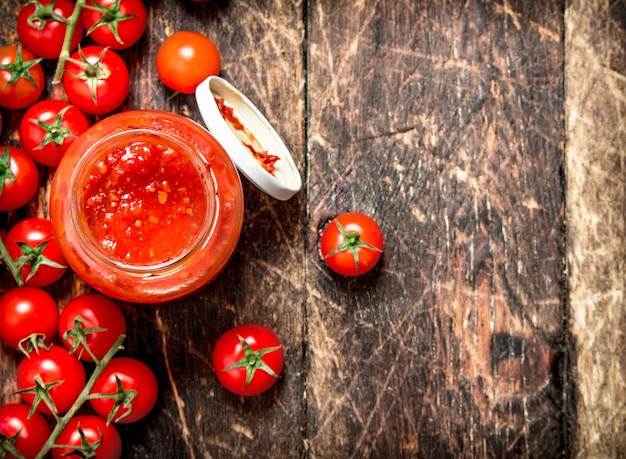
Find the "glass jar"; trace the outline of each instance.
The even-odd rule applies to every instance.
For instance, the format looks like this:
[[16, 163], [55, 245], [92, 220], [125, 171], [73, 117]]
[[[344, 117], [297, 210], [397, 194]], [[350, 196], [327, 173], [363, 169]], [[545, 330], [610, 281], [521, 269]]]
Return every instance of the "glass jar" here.
[[152, 303], [172, 300], [190, 294], [216, 277], [230, 259], [240, 235], [244, 211], [242, 186], [236, 167], [222, 147], [207, 130], [188, 118], [168, 112], [156, 111], [128, 111], [108, 117], [92, 126], [87, 132], [74, 141], [55, 172], [50, 195], [50, 214], [55, 235], [67, 262], [76, 273], [91, 286], [106, 295], [129, 302]]

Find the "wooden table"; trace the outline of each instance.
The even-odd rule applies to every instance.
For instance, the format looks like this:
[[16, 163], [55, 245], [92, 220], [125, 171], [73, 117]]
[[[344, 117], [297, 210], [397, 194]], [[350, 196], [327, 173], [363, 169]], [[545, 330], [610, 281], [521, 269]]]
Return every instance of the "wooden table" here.
[[[281, 458], [626, 457], [626, 393], [624, 281], [624, 233], [626, 110], [626, 7], [624, 0], [512, 1], [360, 1], [313, 0], [307, 2], [150, 0], [148, 32], [136, 46], [122, 53], [132, 72], [133, 88], [124, 109], [165, 109], [201, 120], [193, 96], [175, 96], [160, 83], [154, 68], [155, 52], [165, 36], [182, 29], [201, 31], [215, 40], [223, 56], [222, 75], [244, 92], [268, 117], [292, 151], [305, 183], [303, 192], [285, 203], [273, 200], [244, 180], [245, 219], [241, 240], [226, 270], [204, 290], [180, 301], [158, 305], [121, 304], [129, 324], [126, 352], [149, 363], [159, 377], [160, 398], [149, 418], [122, 428], [125, 457], [225, 458], [230, 457]], [[279, 383], [263, 396], [242, 399], [223, 390], [212, 372], [209, 355], [218, 336], [231, 326], [256, 321], [275, 329], [285, 343], [286, 367]], [[361, 279], [345, 279], [330, 273], [318, 256], [319, 232], [336, 213], [361, 210], [380, 221], [387, 245], [380, 267]], [[0, 218], [6, 228], [25, 215], [47, 216], [47, 188], [53, 171], [43, 169], [42, 191], [27, 208]], [[2, 347], [0, 366], [1, 400], [13, 400], [16, 352]], [[0, 43], [16, 42], [14, 19], [21, 2], [13, 0], [1, 4]], [[70, 273], [49, 289], [61, 306], [88, 287]], [[4, 111], [3, 141], [19, 145], [15, 126], [22, 113]], [[63, 97], [60, 87], [47, 86], [49, 95]], [[3, 291], [13, 286], [7, 274], [3, 277]]]

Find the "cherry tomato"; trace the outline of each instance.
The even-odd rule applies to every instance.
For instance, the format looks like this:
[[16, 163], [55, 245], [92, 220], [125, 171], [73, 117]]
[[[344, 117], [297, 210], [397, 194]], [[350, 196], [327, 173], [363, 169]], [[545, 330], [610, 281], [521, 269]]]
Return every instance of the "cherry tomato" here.
[[213, 368], [219, 381], [225, 388], [238, 395], [250, 396], [259, 394], [269, 389], [277, 380], [282, 372], [284, 361], [284, 351], [280, 340], [276, 334], [267, 327], [257, 324], [245, 324], [233, 328], [222, 334], [216, 343], [212, 355]]
[[108, 423], [99, 416], [86, 414], [74, 416], [62, 431], [55, 442], [56, 445], [71, 446], [75, 447], [53, 448], [51, 452], [52, 459], [62, 459], [70, 457], [93, 457], [99, 459], [119, 459], [122, 455], [122, 442], [121, 437], [114, 425]]
[[[158, 394], [157, 380], [153, 372], [145, 363], [130, 357], [118, 357], [110, 360], [96, 381], [91, 391], [90, 403], [95, 412], [109, 421], [122, 424], [135, 422], [145, 417], [155, 405]], [[107, 394], [109, 398], [93, 398], [94, 394]], [[131, 409], [127, 410], [127, 404], [130, 404]], [[118, 387], [118, 379], [121, 384], [121, 388]], [[110, 398], [111, 394], [116, 398]]]
[[38, 393], [36, 379], [40, 378], [43, 385], [48, 388], [48, 392], [54, 404], [58, 414], [62, 414], [68, 411], [73, 404], [84, 387], [86, 382], [86, 375], [82, 364], [77, 358], [70, 354], [68, 350], [61, 346], [52, 345], [49, 350], [41, 350], [37, 353], [31, 353], [30, 357], [22, 360], [17, 366], [17, 386], [23, 400], [30, 405], [35, 405], [36, 410], [45, 414], [52, 414], [51, 410]]
[[164, 40], [157, 51], [156, 62], [156, 68], [158, 76], [167, 87], [184, 94], [193, 94], [198, 85], [209, 76], [219, 74], [221, 66], [220, 54], [214, 43], [204, 35], [190, 31], [181, 31], [173, 34]]
[[97, 44], [115, 49], [121, 49], [128, 48], [139, 40], [145, 31], [147, 23], [147, 15], [145, 7], [141, 0], [93, 0], [87, 0], [87, 7], [82, 10], [81, 17], [88, 36], [92, 38]]
[[[40, 414], [36, 412], [29, 416], [30, 407], [22, 403], [9, 403], [4, 405], [0, 406], [0, 452], [6, 451], [9, 443], [26, 459], [31, 459], [35, 458], [47, 440], [51, 433], [51, 429], [44, 417]], [[6, 456], [0, 455], [5, 459], [16, 459], [15, 455], [8, 453]]]
[[20, 221], [10, 229], [5, 238], [5, 245], [11, 257], [18, 266], [22, 266], [21, 275], [25, 285], [40, 287], [49, 285], [60, 279], [67, 269], [67, 264], [60, 250], [52, 229], [52, 225], [50, 219], [35, 217], [31, 217]]
[[49, 344], [56, 335], [59, 315], [57, 303], [50, 294], [39, 288], [26, 286], [11, 289], [0, 298], [0, 338], [4, 343], [13, 348], [18, 349], [22, 341], [33, 335], [41, 335], [46, 337], [42, 341]]
[[34, 103], [41, 95], [45, 86], [45, 76], [40, 62], [42, 58], [36, 58], [28, 49], [23, 49], [21, 45], [7, 45], [0, 47], [0, 106], [12, 109], [19, 109], [24, 108]]
[[22, 146], [27, 153], [37, 162], [44, 165], [56, 167], [67, 150], [74, 140], [88, 129], [90, 124], [86, 116], [76, 107], [66, 101], [58, 100], [44, 100], [36, 103], [27, 109], [22, 118], [19, 129]]
[[[74, 297], [61, 312], [59, 320], [59, 333], [65, 346], [72, 350], [73, 354], [86, 361], [94, 361], [93, 355], [100, 361], [120, 336], [126, 334], [126, 322], [123, 313], [113, 300], [101, 294], [89, 293]], [[85, 342], [91, 353], [84, 348]]]
[[5, 146], [0, 154], [0, 211], [9, 211], [17, 209], [28, 203], [36, 193], [39, 185], [39, 175], [37, 167], [35, 163], [26, 152], [18, 148], [11, 146]]
[[[49, 59], [57, 59], [60, 55], [68, 24], [62, 19], [67, 19], [72, 15], [75, 4], [69, 0], [39, 0], [27, 3], [20, 11], [17, 18], [17, 28], [19, 38], [24, 47], [37, 56]], [[75, 50], [83, 36], [84, 32], [82, 23], [78, 21], [70, 42], [70, 51]]]
[[345, 276], [356, 276], [364, 274], [372, 270], [381, 257], [383, 249], [383, 236], [378, 224], [369, 216], [356, 212], [349, 212], [338, 216], [327, 225], [322, 234], [320, 242], [321, 256], [330, 269]]
[[108, 113], [121, 106], [128, 95], [130, 88], [130, 78], [128, 69], [123, 59], [111, 49], [95, 45], [83, 47], [71, 55], [71, 60], [67, 62], [62, 80], [63, 87], [71, 103], [87, 114], [99, 115]]

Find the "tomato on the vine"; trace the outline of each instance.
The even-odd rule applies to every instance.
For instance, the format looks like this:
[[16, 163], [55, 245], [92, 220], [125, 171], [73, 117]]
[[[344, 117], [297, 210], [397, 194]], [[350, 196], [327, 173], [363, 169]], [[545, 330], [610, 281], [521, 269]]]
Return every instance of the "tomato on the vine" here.
[[46, 414], [53, 414], [50, 408], [46, 403], [43, 394], [47, 391], [58, 414], [62, 414], [68, 411], [75, 402], [86, 383], [86, 374], [82, 363], [66, 349], [62, 346], [52, 345], [48, 350], [40, 349], [38, 353], [31, 353], [29, 357], [22, 360], [18, 365], [16, 374], [18, 390], [23, 400], [40, 412]]
[[[126, 323], [124, 315], [116, 303], [110, 298], [100, 294], [92, 293], [86, 293], [73, 298], [63, 309], [60, 315], [58, 330], [64, 345], [70, 349], [74, 355], [85, 361], [94, 361], [94, 357], [100, 361], [120, 336], [126, 334]], [[88, 350], [84, 347], [86, 343]]]
[[349, 212], [340, 215], [333, 219], [323, 230], [320, 242], [321, 256], [331, 270], [345, 276], [356, 276], [364, 274], [372, 270], [381, 257], [383, 249], [383, 238], [381, 229], [372, 218], [364, 214], [356, 212]]
[[38, 102], [28, 108], [24, 114], [20, 123], [19, 130], [22, 147], [36, 162], [48, 166], [56, 167], [67, 150], [74, 140], [88, 129], [90, 124], [86, 116], [75, 106], [65, 101], [60, 100], [46, 99]]
[[21, 149], [11, 146], [4, 146], [0, 154], [0, 211], [9, 211], [17, 209], [28, 203], [33, 197], [37, 191], [39, 186], [39, 173], [36, 164], [28, 154]]
[[5, 245], [9, 254], [19, 269], [25, 285], [41, 287], [49, 285], [61, 278], [67, 269], [67, 265], [64, 257], [61, 252], [56, 239], [53, 233], [51, 221], [47, 218], [29, 217], [18, 222], [10, 229], [5, 238]]
[[27, 339], [40, 338], [43, 343], [50, 343], [56, 335], [59, 316], [57, 303], [50, 294], [40, 288], [24, 286], [12, 289], [5, 293], [0, 299], [0, 339], [9, 346], [16, 349], [21, 347], [26, 351], [28, 346], [24, 346], [23, 341]]
[[[23, 46], [37, 56], [49, 59], [57, 59], [61, 52], [67, 28], [67, 19], [71, 17], [75, 4], [69, 0], [38, 0], [28, 2], [20, 11], [17, 18], [17, 27], [18, 35]], [[73, 51], [82, 39], [84, 30], [79, 20], [72, 36], [69, 50]]]
[[277, 380], [282, 372], [284, 361], [284, 352], [282, 344], [277, 335], [271, 329], [259, 324], [244, 324], [233, 328], [222, 334], [215, 344], [212, 355], [213, 368], [219, 381], [225, 388], [238, 395], [257, 395], [269, 389]]
[[157, 51], [156, 60], [156, 68], [158, 76], [167, 87], [182, 94], [193, 94], [200, 83], [210, 76], [219, 74], [221, 66], [221, 57], [216, 45], [207, 37], [199, 33], [190, 31], [181, 31], [173, 34], [164, 40]]
[[51, 433], [51, 429], [45, 418], [40, 414], [36, 412], [29, 416], [30, 407], [22, 403], [8, 403], [0, 407], [0, 452], [9, 451], [5, 456], [0, 454], [4, 459], [14, 459], [18, 457], [10, 452], [13, 447], [24, 459], [31, 459], [35, 458], [44, 445]]
[[108, 423], [102, 418], [95, 415], [85, 414], [75, 416], [71, 419], [59, 435], [55, 443], [64, 447], [56, 447], [52, 449], [51, 454], [52, 459], [61, 459], [69, 457], [80, 457], [87, 458], [92, 457], [106, 459], [119, 459], [122, 455], [122, 440], [120, 435], [114, 425]]
[[82, 21], [88, 34], [97, 44], [115, 49], [126, 49], [138, 41], [144, 33], [147, 23], [147, 13], [142, 0], [88, 0], [81, 14]]
[[87, 114], [99, 115], [108, 113], [120, 107], [128, 95], [130, 88], [130, 75], [126, 64], [122, 58], [112, 50], [98, 45], [93, 45], [82, 48], [72, 54], [66, 65], [62, 80], [63, 87], [71, 103]]
[[8, 45], [0, 47], [0, 106], [11, 109], [19, 109], [27, 107], [36, 101], [41, 95], [45, 86], [45, 76], [40, 62], [43, 58], [37, 58], [29, 51], [19, 44], [17, 45]]
[[144, 363], [136, 359], [128, 357], [117, 357], [111, 359], [95, 382], [90, 394], [90, 403], [95, 412], [109, 421], [121, 424], [136, 422], [145, 417], [152, 409], [156, 402], [158, 394], [157, 380], [151, 369]]

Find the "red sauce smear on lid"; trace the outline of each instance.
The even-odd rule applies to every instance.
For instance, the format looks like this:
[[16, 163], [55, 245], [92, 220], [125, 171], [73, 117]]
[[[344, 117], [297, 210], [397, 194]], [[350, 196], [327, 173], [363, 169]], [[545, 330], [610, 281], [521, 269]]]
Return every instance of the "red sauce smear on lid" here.
[[219, 110], [222, 116], [230, 125], [233, 129], [243, 132], [250, 141], [250, 143], [242, 142], [243, 145], [250, 151], [252, 155], [263, 167], [270, 174], [274, 175], [275, 169], [275, 164], [280, 158], [279, 156], [268, 153], [268, 151], [261, 148], [259, 143], [254, 136], [234, 113], [234, 108], [226, 105], [224, 99], [215, 97], [215, 99]]

